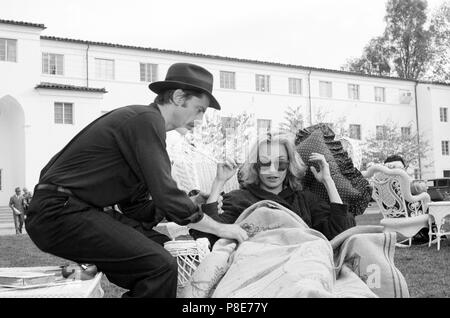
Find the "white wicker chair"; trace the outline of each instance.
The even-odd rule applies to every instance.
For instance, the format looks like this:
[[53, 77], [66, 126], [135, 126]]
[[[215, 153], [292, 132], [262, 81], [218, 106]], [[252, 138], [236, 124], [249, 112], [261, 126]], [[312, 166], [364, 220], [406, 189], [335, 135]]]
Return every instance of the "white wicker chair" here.
[[[383, 219], [379, 223], [384, 226], [386, 231], [394, 231], [399, 233], [408, 238], [410, 247], [412, 238], [421, 228], [428, 227], [428, 205], [431, 200], [428, 193], [422, 193], [418, 195], [412, 195], [410, 189], [410, 180], [408, 175], [403, 169], [391, 169], [381, 165], [373, 165], [363, 174], [367, 178], [371, 178], [370, 183], [373, 187], [373, 191], [372, 196], [377, 203], [383, 215]], [[405, 246], [400, 244], [397, 246]]]

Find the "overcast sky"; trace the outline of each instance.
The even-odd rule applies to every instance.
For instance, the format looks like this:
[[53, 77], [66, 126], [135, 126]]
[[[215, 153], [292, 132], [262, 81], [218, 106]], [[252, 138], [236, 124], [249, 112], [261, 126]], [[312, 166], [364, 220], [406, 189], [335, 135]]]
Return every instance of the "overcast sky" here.
[[[385, 0], [222, 0], [86, 0], [0, 0], [0, 19], [24, 21], [44, 24], [48, 28], [41, 34], [70, 38], [200, 53], [309, 66], [337, 69], [349, 58], [360, 56], [363, 48], [372, 37], [380, 35], [384, 31]], [[428, 0], [429, 9], [434, 8], [445, 0]]]

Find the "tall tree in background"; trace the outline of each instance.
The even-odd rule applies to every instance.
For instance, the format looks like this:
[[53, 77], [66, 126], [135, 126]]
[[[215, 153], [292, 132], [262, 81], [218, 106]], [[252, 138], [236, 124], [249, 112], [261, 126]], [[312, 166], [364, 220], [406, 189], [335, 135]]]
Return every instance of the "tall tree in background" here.
[[386, 23], [385, 36], [389, 44], [393, 62], [397, 75], [402, 78], [411, 79], [419, 79], [424, 73], [426, 69], [426, 65], [431, 56], [431, 33], [423, 27], [428, 20], [426, 14], [427, 4], [427, 0], [388, 0], [386, 8], [387, 12], [385, 18]]
[[432, 35], [431, 44], [432, 54], [429, 67], [424, 77], [425, 80], [450, 83], [450, 0], [446, 0], [433, 14], [430, 23], [430, 31]]
[[416, 80], [425, 79], [436, 81], [450, 82], [450, 28], [450, 1], [448, 0], [434, 13], [427, 28], [427, 0], [388, 0], [386, 7], [386, 13], [385, 17], [386, 27], [383, 35], [372, 39], [364, 49], [361, 57], [349, 60], [341, 69], [349, 71], [373, 75], [380, 75], [397, 76], [403, 78]]
[[389, 61], [391, 55], [389, 46], [386, 38], [381, 36], [372, 39], [367, 46], [363, 49], [363, 54], [360, 58], [356, 58], [348, 60], [346, 65], [341, 69], [352, 72], [356, 72], [365, 74], [383, 76], [387, 76], [391, 75], [391, 67]]

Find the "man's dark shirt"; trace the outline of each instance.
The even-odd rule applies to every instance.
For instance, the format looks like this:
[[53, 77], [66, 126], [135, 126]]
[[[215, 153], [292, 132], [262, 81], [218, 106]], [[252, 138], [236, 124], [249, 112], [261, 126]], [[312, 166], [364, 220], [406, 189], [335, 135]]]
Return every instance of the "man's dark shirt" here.
[[54, 184], [70, 189], [76, 197], [96, 207], [101, 208], [118, 204], [124, 214], [138, 220], [157, 224], [163, 217], [182, 225], [202, 220], [203, 214], [184, 192], [178, 189], [176, 183], [171, 176], [171, 165], [166, 149], [166, 140], [165, 122], [156, 103], [149, 106], [139, 105], [126, 106], [112, 111], [94, 121], [73, 138], [65, 148], [55, 155], [41, 172], [39, 184]]

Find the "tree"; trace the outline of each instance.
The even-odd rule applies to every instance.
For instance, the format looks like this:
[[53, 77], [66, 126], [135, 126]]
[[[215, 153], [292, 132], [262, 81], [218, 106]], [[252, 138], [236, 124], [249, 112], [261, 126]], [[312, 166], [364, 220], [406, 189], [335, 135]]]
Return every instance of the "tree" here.
[[411, 79], [418, 79], [424, 74], [427, 63], [431, 56], [431, 51], [430, 47], [431, 41], [431, 33], [423, 27], [428, 20], [426, 14], [427, 4], [427, 0], [388, 0], [386, 8], [387, 12], [385, 18], [386, 23], [385, 36], [389, 44], [391, 53], [393, 58], [393, 62], [397, 75], [402, 78]]
[[438, 79], [447, 78], [445, 74], [449, 75], [448, 67], [449, 55], [449, 44], [450, 38], [448, 33], [449, 25], [449, 5], [447, 1], [434, 16], [428, 29], [426, 29], [427, 17], [427, 0], [388, 0], [386, 7], [386, 14], [384, 19], [386, 23], [383, 35], [371, 39], [364, 49], [361, 57], [348, 60], [340, 69], [372, 75], [397, 76], [401, 78], [416, 80], [424, 78], [426, 73], [433, 74], [429, 70], [432, 64], [439, 75]]
[[221, 117], [218, 112], [211, 112], [206, 114], [201, 125], [196, 126], [192, 133], [186, 135], [186, 138], [196, 147], [206, 153], [208, 153], [218, 161], [224, 160], [225, 156], [230, 156], [237, 161], [242, 162], [247, 154], [250, 140], [256, 131], [254, 119], [254, 115], [245, 112], [228, 117]]
[[302, 111], [302, 106], [297, 106], [296, 108], [289, 106], [287, 110], [285, 112], [284, 121], [280, 123], [279, 128], [280, 132], [287, 132], [295, 134], [297, 131], [304, 128], [304, 117]]
[[[369, 163], [383, 163], [388, 156], [396, 154], [402, 156], [405, 161], [406, 167], [417, 168], [419, 167], [419, 155], [421, 160], [424, 158], [426, 153], [432, 149], [428, 141], [424, 136], [423, 133], [418, 135], [417, 132], [411, 133], [413, 132], [412, 125], [409, 125], [405, 131], [409, 131], [409, 133], [402, 133], [402, 130], [398, 126], [398, 124], [391, 121], [387, 121], [384, 126], [384, 133], [381, 139], [376, 133], [369, 135], [363, 145], [362, 156], [363, 154], [362, 165], [363, 169], [366, 169]], [[432, 165], [431, 161], [425, 165], [421, 165], [426, 168]]]
[[443, 82], [450, 83], [450, 8], [450, 0], [448, 0], [436, 9], [431, 18], [430, 25], [430, 32], [432, 35], [431, 44], [432, 54], [429, 67], [425, 75], [424, 79], [432, 81]]
[[389, 61], [391, 56], [389, 47], [387, 41], [385, 37], [378, 37], [371, 39], [368, 45], [364, 48], [362, 56], [359, 58], [351, 59], [340, 69], [352, 72], [356, 72], [370, 75], [387, 76], [391, 75], [391, 67]]
[[314, 115], [314, 124], [322, 123], [326, 123], [332, 129], [335, 134], [335, 139], [337, 140], [341, 138], [341, 137], [345, 137], [349, 135], [349, 132], [346, 124], [346, 120], [345, 116], [342, 116], [338, 118], [331, 118], [330, 114], [332, 113], [328, 110], [323, 110], [322, 108], [318, 108]]

